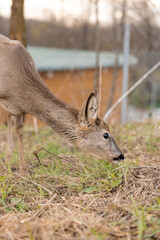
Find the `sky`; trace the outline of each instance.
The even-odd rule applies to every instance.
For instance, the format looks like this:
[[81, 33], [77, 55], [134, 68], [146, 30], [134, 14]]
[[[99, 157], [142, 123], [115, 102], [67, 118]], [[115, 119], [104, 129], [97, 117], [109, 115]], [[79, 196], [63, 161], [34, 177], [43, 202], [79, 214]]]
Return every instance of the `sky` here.
[[[30, 18], [48, 20], [51, 16], [52, 11], [56, 16], [59, 20], [61, 16], [62, 11], [64, 15], [68, 20], [69, 25], [70, 24], [69, 20], [71, 19], [70, 16], [75, 17], [80, 19], [85, 16], [85, 14], [87, 11], [87, 1], [85, 0], [25, 0], [25, 18]], [[109, 23], [112, 21], [111, 12], [112, 14], [111, 7], [107, 2], [106, 0], [102, 0], [100, 1], [99, 10], [99, 18], [100, 22], [105, 22]], [[10, 15], [11, 0], [1, 0], [0, 3], [0, 14], [6, 17], [9, 17]], [[91, 12], [90, 21], [94, 21], [95, 19], [94, 10], [92, 6]], [[156, 4], [157, 8], [159, 8], [160, 10], [160, 0], [152, 0], [152, 2]]]
[[[82, 9], [87, 11], [87, 7], [86, 0], [35, 0], [25, 0], [25, 17], [28, 18], [32, 18], [48, 20], [52, 12], [56, 15], [57, 19], [61, 17], [62, 10], [65, 17], [70, 16], [77, 17], [81, 18], [82, 14]], [[108, 17], [109, 16], [111, 11], [111, 6], [109, 6], [105, 0], [100, 2], [99, 10], [100, 14], [100, 21], [105, 21], [107, 17], [106, 18], [106, 13]], [[0, 3], [0, 13], [2, 16], [9, 17], [10, 14], [11, 0], [1, 0]], [[95, 17], [93, 13], [94, 13], [94, 9], [92, 9], [91, 8], [92, 12], [90, 19], [92, 21], [94, 21]]]

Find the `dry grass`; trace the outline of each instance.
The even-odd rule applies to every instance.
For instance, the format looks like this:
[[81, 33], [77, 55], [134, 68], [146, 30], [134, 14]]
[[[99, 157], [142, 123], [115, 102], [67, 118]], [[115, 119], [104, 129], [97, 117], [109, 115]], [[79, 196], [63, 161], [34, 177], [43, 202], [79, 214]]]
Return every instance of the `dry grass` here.
[[[118, 165], [113, 165], [101, 160], [93, 159], [80, 153], [74, 149], [65, 146], [66, 144], [56, 135], [47, 129], [43, 130], [36, 136], [31, 128], [25, 128], [25, 140], [26, 158], [28, 162], [29, 174], [24, 177], [20, 176], [17, 171], [17, 166], [18, 153], [14, 151], [11, 168], [4, 165], [4, 150], [6, 146], [5, 127], [1, 132], [1, 153], [0, 157], [1, 161], [0, 190], [1, 190], [0, 207], [0, 239], [10, 240], [17, 239], [45, 240], [62, 239], [107, 239], [112, 240], [120, 239], [129, 240], [136, 239], [140, 240], [145, 239], [160, 239], [160, 144], [160, 136], [155, 136], [153, 123], [147, 121], [146, 123], [134, 124], [113, 128], [113, 132], [120, 144], [124, 149], [126, 160]], [[43, 146], [48, 152], [41, 150], [38, 154], [39, 162], [32, 152]], [[51, 151], [54, 155], [50, 154]]]

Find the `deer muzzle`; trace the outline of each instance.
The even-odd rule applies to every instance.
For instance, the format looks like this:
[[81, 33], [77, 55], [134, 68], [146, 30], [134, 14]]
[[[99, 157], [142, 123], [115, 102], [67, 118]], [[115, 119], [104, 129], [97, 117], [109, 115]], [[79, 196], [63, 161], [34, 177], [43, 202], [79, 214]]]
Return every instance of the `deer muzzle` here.
[[113, 159], [116, 161], [121, 161], [125, 159], [124, 155], [122, 154], [117, 157]]

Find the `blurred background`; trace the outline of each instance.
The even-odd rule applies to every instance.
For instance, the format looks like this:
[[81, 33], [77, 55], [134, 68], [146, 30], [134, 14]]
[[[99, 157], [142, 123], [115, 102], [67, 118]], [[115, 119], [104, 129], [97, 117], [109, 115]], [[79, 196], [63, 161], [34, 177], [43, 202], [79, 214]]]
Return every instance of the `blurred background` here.
[[[155, 64], [160, 60], [160, 0], [60, 0], [41, 0], [37, 1], [27, 0], [0, 0], [0, 33], [11, 38], [20, 40], [27, 48], [34, 60], [42, 78], [55, 95], [76, 108], [80, 108], [92, 90], [93, 91], [97, 86], [99, 90], [99, 114], [102, 117], [121, 95]], [[159, 68], [131, 93], [124, 103], [123, 109], [121, 104], [116, 108], [109, 119], [111, 122], [127, 122], [143, 120], [149, 118], [160, 119], [160, 69]], [[5, 121], [5, 114], [1, 114], [1, 121]], [[27, 117], [27, 121], [32, 121], [30, 117]]]

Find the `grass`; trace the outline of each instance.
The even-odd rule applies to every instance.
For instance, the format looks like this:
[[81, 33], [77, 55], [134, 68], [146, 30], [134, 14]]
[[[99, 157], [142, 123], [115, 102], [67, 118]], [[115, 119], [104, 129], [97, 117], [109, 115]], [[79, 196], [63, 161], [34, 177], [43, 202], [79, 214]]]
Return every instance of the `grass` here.
[[[6, 127], [1, 125], [0, 147], [0, 239], [81, 239], [137, 239], [139, 240], [160, 239], [160, 170], [159, 166], [160, 158], [160, 134], [155, 130], [153, 122], [146, 122], [144, 123], [129, 124], [122, 126], [112, 127], [112, 132], [125, 154], [126, 160], [119, 164], [110, 163], [104, 160], [91, 158], [91, 157], [66, 144], [62, 139], [46, 127], [40, 130], [37, 136], [32, 127], [26, 126], [24, 130], [24, 135], [25, 157], [29, 171], [28, 175], [23, 177], [18, 174], [18, 156], [16, 139], [14, 136], [14, 150], [11, 163], [7, 167], [4, 163], [4, 159], [6, 146]], [[37, 153], [40, 164], [33, 152], [38, 150], [42, 147], [48, 151], [42, 150]]]

